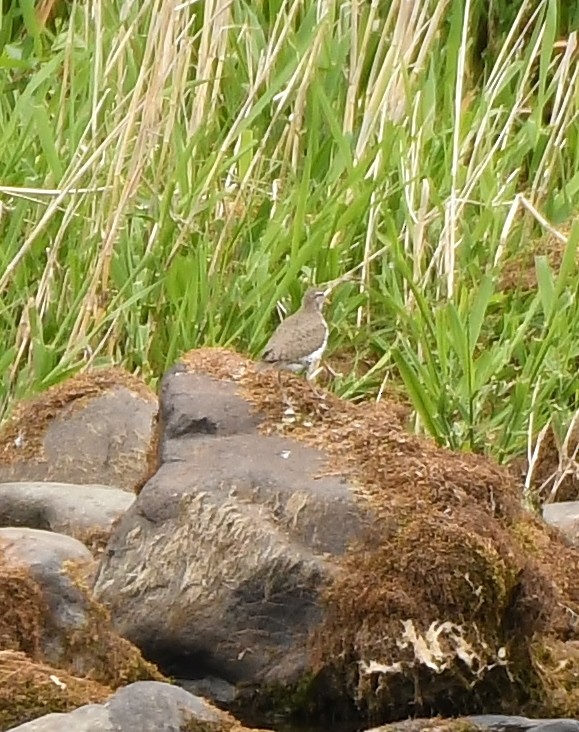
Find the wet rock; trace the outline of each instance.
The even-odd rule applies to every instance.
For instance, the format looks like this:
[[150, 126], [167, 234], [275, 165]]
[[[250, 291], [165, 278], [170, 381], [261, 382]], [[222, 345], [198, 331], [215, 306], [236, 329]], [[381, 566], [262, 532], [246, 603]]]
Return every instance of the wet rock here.
[[0, 526], [9, 527], [26, 527], [51, 531], [68, 535], [88, 544], [97, 535], [103, 539], [110, 534], [113, 522], [125, 512], [134, 500], [134, 494], [118, 489], [99, 485], [80, 485], [49, 482], [0, 483]]
[[559, 529], [564, 536], [573, 544], [579, 545], [579, 501], [568, 501], [564, 502], [545, 504], [543, 507], [543, 517], [546, 523]]
[[[199, 729], [205, 732], [219, 732], [232, 729], [233, 721], [200, 698], [192, 695], [178, 687], [163, 683], [151, 681], [144, 681], [131, 684], [119, 690], [107, 701], [101, 704], [86, 705], [66, 714], [50, 714], [14, 728], [23, 732], [133, 732], [137, 731], [142, 732], [176, 732]], [[195, 721], [199, 722], [199, 728], [194, 725]]]
[[355, 502], [350, 487], [339, 474], [330, 474], [321, 451], [279, 436], [260, 434], [256, 428], [260, 419], [249, 403], [235, 393], [235, 386], [204, 375], [172, 370], [164, 379], [160, 396], [161, 466], [114, 530], [99, 571], [94, 592], [109, 607], [117, 629], [170, 672], [185, 677], [211, 675], [214, 668], [229, 682], [278, 683], [294, 681], [309, 667], [307, 644], [309, 630], [320, 620], [319, 592], [336, 571], [335, 560], [360, 533], [364, 512]]
[[141, 380], [120, 369], [101, 369], [79, 375], [30, 400], [19, 403], [9, 421], [0, 429], [0, 482], [23, 481], [52, 481], [87, 484], [104, 484], [130, 491], [143, 482], [156, 458], [156, 449], [154, 441], [154, 425], [157, 408], [156, 397]]
[[65, 669], [74, 676], [89, 676], [100, 683], [115, 687], [124, 681], [161, 677], [154, 668], [143, 660], [138, 650], [114, 632], [104, 609], [92, 597], [86, 587], [86, 575], [93, 567], [93, 558], [88, 549], [76, 539], [61, 534], [26, 528], [1, 528], [0, 536], [0, 649], [25, 652], [31, 659]]

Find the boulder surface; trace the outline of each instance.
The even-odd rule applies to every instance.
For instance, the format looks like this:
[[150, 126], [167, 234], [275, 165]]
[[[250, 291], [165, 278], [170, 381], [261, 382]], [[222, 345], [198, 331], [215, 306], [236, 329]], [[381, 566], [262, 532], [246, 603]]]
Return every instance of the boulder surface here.
[[0, 483], [0, 527], [23, 527], [46, 530], [71, 536], [91, 547], [97, 541], [103, 544], [103, 539], [108, 539], [114, 522], [125, 512], [134, 500], [134, 495], [125, 491], [107, 486], [95, 485], [78, 485], [49, 482]]
[[563, 543], [559, 535], [521, 507], [522, 487], [513, 474], [482, 456], [452, 453], [403, 430], [397, 405], [387, 402], [357, 405], [314, 391], [297, 376], [256, 371], [252, 363], [223, 349], [203, 349], [189, 353], [164, 378], [160, 394], [159, 468], [115, 528], [98, 571], [95, 591], [111, 612], [117, 628], [169, 672], [183, 678], [220, 677], [237, 686], [239, 696], [254, 693], [253, 701], [286, 710], [298, 707], [319, 715], [352, 712], [382, 722], [421, 715], [455, 716], [493, 712], [572, 717], [579, 713], [579, 657], [574, 646], [579, 640], [579, 553]]
[[156, 458], [156, 447], [153, 440], [157, 407], [156, 395], [139, 379], [119, 368], [96, 370], [80, 374], [32, 399], [26, 400], [17, 405], [11, 417], [0, 430], [0, 482], [27, 481], [56, 481], [65, 483], [102, 484], [130, 491], [145, 481]]
[[548, 524], [557, 528], [574, 545], [579, 546], [579, 501], [566, 501], [555, 503], [545, 504], [543, 507], [543, 518]]
[[206, 375], [175, 369], [167, 374], [161, 387], [161, 465], [116, 527], [101, 565], [95, 587], [96, 594], [109, 608], [119, 631], [165, 667], [184, 676], [207, 675], [214, 669], [233, 682], [266, 683], [296, 681], [308, 667], [307, 652], [308, 632], [320, 621], [319, 592], [337, 571], [334, 559], [344, 553], [350, 542], [360, 535], [364, 515], [345, 480], [326, 466], [321, 451], [278, 435], [259, 433], [259, 417], [230, 384]]
[[139, 651], [112, 629], [106, 610], [94, 600], [86, 585], [86, 577], [92, 572], [94, 561], [90, 552], [82, 543], [68, 536], [45, 531], [23, 528], [1, 528], [0, 536], [0, 650], [25, 653], [31, 660], [63, 669], [73, 676], [85, 677], [114, 688], [124, 683], [140, 679], [162, 678], [153, 666], [144, 661]]
[[204, 700], [170, 684], [152, 681], [143, 681], [131, 684], [119, 690], [106, 701], [100, 704], [91, 704], [80, 707], [68, 713], [52, 713], [13, 728], [22, 732], [137, 732], [201, 732], [241, 732], [245, 730], [230, 717], [217, 710]]

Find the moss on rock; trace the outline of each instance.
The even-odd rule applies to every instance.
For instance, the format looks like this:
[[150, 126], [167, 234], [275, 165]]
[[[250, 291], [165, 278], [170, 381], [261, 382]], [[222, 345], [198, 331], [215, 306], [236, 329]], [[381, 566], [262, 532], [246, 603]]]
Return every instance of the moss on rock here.
[[83, 593], [85, 600], [86, 623], [67, 637], [66, 667], [75, 672], [78, 657], [90, 655], [91, 661], [91, 669], [87, 676], [114, 689], [141, 680], [168, 681], [154, 665], [144, 659], [138, 648], [114, 631], [109, 611], [93, 597], [89, 587], [86, 567], [69, 561], [65, 567], [67, 574], [75, 586]]
[[44, 618], [47, 612], [47, 608], [41, 588], [30, 575], [27, 569], [6, 561], [1, 551], [0, 552], [0, 615], [0, 650], [18, 650], [37, 659], [41, 653], [41, 638], [45, 628]]
[[[113, 688], [143, 679], [166, 680], [153, 665], [144, 660], [138, 649], [114, 631], [107, 610], [93, 598], [86, 584], [87, 567], [68, 562], [65, 566], [70, 578], [83, 595], [86, 618], [86, 623], [72, 631], [64, 640], [65, 647], [60, 668], [74, 676], [85, 677], [108, 687]], [[0, 552], [0, 650], [25, 653], [34, 663], [47, 663], [43, 648], [44, 639], [52, 636], [55, 632], [62, 633], [63, 628], [55, 629], [51, 626], [50, 613], [40, 586], [31, 576], [27, 568], [3, 559]]]
[[[559, 700], [550, 699], [551, 687], [535, 663], [536, 639], [578, 639], [578, 631], [573, 619], [579, 612], [579, 554], [563, 545], [558, 536], [521, 508], [522, 487], [514, 474], [482, 456], [451, 452], [437, 447], [432, 441], [409, 434], [402, 428], [400, 404], [387, 402], [354, 405], [328, 393], [318, 396], [297, 376], [256, 370], [253, 363], [225, 349], [202, 349], [187, 353], [182, 360], [188, 370], [236, 382], [240, 393], [260, 411], [263, 432], [289, 436], [326, 451], [329, 472], [346, 475], [358, 499], [371, 508], [376, 521], [342, 560], [342, 570], [322, 595], [326, 618], [312, 636], [312, 669], [325, 673], [337, 689], [351, 697], [368, 715], [387, 720], [422, 714], [452, 715], [502, 711], [516, 713], [532, 710], [546, 717], [565, 707], [571, 716], [579, 714], [576, 696], [561, 684]], [[288, 405], [292, 408], [291, 420], [287, 418]]]
[[[93, 370], [81, 373], [53, 387], [33, 398], [18, 403], [9, 419], [0, 430], [0, 464], [9, 464], [27, 459], [41, 458], [43, 451], [43, 438], [49, 424], [62, 413], [65, 408], [82, 406], [87, 401], [117, 387], [124, 387], [145, 399], [155, 401], [155, 395], [141, 379], [120, 368], [113, 367]], [[26, 432], [26, 439], [23, 443], [18, 438], [24, 428]]]
[[112, 689], [90, 680], [77, 678], [64, 671], [33, 660], [23, 653], [5, 650], [0, 652], [0, 732], [49, 713], [67, 712], [85, 704], [102, 702], [112, 694]]

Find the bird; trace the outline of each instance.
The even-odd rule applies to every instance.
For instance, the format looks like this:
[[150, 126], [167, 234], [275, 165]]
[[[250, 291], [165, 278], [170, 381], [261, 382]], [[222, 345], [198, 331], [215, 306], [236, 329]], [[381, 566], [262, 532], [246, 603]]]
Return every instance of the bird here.
[[304, 294], [300, 308], [292, 315], [282, 321], [265, 346], [261, 358], [262, 365], [296, 373], [306, 373], [309, 382], [315, 376], [319, 363], [327, 345], [329, 329], [322, 311], [328, 292], [319, 287], [310, 287]]

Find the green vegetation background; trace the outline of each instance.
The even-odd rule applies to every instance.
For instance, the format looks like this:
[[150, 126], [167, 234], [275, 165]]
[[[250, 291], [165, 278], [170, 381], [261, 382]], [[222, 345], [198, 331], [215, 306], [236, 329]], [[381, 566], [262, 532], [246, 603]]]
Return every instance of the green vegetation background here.
[[81, 368], [114, 361], [154, 381], [184, 350], [203, 345], [224, 345], [257, 356], [277, 321], [276, 302], [294, 310], [306, 285], [352, 274], [335, 292], [329, 312], [332, 328], [328, 361], [336, 366], [331, 388], [347, 398], [378, 398], [393, 391], [407, 394], [415, 411], [415, 426], [449, 447], [489, 452], [501, 460], [533, 450], [550, 423], [562, 442], [577, 408], [579, 339], [577, 249], [579, 226], [573, 224], [579, 190], [579, 0], [384, 0], [379, 3], [359, 0], [83, 0], [4, 0], [0, 28], [0, 406], [5, 415], [16, 399], [46, 388]]

